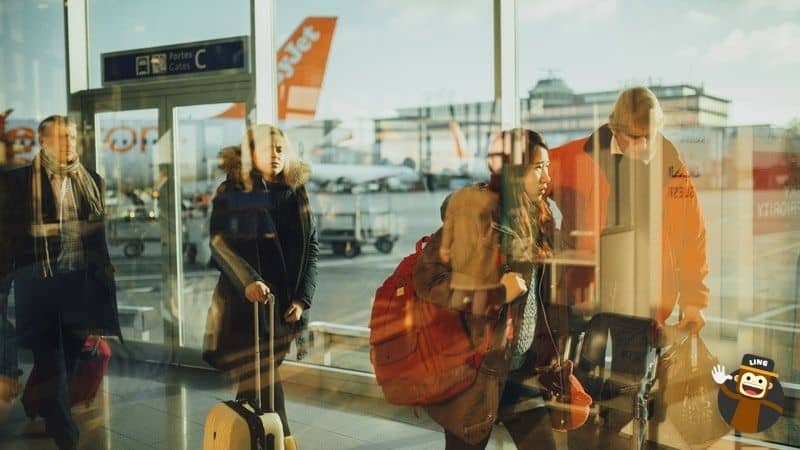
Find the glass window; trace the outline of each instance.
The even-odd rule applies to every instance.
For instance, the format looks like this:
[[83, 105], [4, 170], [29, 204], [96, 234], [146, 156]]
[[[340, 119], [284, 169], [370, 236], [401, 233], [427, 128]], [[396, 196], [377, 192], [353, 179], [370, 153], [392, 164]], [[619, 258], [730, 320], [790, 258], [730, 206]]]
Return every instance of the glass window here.
[[[336, 18], [335, 27], [321, 89], [308, 108], [311, 113], [301, 121], [287, 114], [282, 122], [295, 146], [312, 165], [311, 202], [322, 247], [319, 267], [318, 286], [311, 311], [312, 332], [335, 335], [331, 342], [347, 341], [346, 326], [356, 327], [367, 334], [373, 293], [403, 257], [413, 251], [416, 240], [440, 227], [439, 204], [450, 190], [483, 176], [489, 137], [499, 122], [499, 107], [493, 103], [492, 8], [491, 2], [467, 3], [454, 12], [444, 1], [422, 5], [417, 2], [374, 2], [345, 1], [320, 5], [317, 1], [277, 1], [277, 44], [291, 46], [294, 27], [308, 16]], [[371, 372], [367, 347], [353, 349], [344, 345], [331, 351], [313, 349], [309, 361]], [[297, 81], [287, 78], [278, 96], [297, 90]], [[290, 57], [292, 51], [286, 46], [277, 58]], [[297, 65], [309, 70], [315, 70], [302, 59]]]
[[[592, 120], [573, 120], [566, 104], [545, 98], [543, 112], [528, 119], [527, 126], [543, 130], [550, 143], [559, 146], [551, 151], [554, 198], [563, 216], [562, 251], [590, 250], [597, 265], [592, 271], [559, 262], [557, 290], [551, 300], [591, 313], [606, 311], [662, 319], [671, 325], [694, 304], [703, 307], [706, 322], [700, 337], [730, 373], [739, 368], [745, 353], [773, 359], [786, 396], [797, 398], [800, 379], [798, 293], [800, 282], [800, 225], [796, 179], [798, 155], [796, 106], [800, 93], [794, 81], [800, 62], [784, 45], [800, 40], [796, 21], [800, 12], [796, 7], [775, 8], [760, 2], [739, 2], [726, 10], [710, 5], [695, 5], [690, 8], [634, 2], [573, 2], [550, 8], [528, 2], [517, 3], [520, 48], [519, 77], [521, 86], [558, 86], [579, 108], [596, 107]], [[664, 113], [663, 142], [651, 134], [642, 159], [629, 152], [636, 147], [629, 130], [597, 129], [608, 121], [618, 91], [635, 86], [648, 86], [659, 100]], [[765, 431], [765, 439], [798, 446], [794, 423], [786, 419]], [[703, 235], [682, 235], [674, 230], [694, 226]], [[561, 138], [577, 130], [580, 141], [566, 144]], [[615, 222], [605, 220], [616, 211], [629, 221]], [[678, 210], [671, 206], [677, 198], [691, 208]], [[585, 168], [575, 157], [590, 156]], [[670, 27], [655, 26], [656, 15], [659, 23], [672, 23]], [[626, 161], [646, 159], [649, 165]], [[553, 116], [563, 119], [554, 128]], [[694, 255], [685, 250], [695, 245]], [[626, 156], [613, 156], [612, 149]], [[597, 172], [580, 172], [588, 167]]]
[[101, 112], [95, 115], [96, 142], [102, 143], [102, 151], [97, 153], [97, 172], [105, 181], [107, 239], [117, 284], [116, 297], [123, 336], [126, 340], [165, 344], [164, 325], [177, 310], [170, 312], [161, 306], [169, 304], [171, 288], [167, 245], [171, 232], [168, 224], [166, 170], [167, 162], [158, 160], [159, 112], [157, 108]]
[[[549, 146], [549, 183], [539, 191], [553, 216], [552, 254], [537, 262], [537, 294], [545, 304], [536, 326], [552, 327], [556, 339], [530, 344], [537, 357], [557, 346], [554, 358], [572, 358], [575, 373], [598, 406], [583, 431], [555, 438], [566, 448], [630, 448], [623, 438], [641, 431], [633, 413], [652, 409], [634, 394], [645, 384], [659, 409], [672, 400], [670, 367], [694, 363], [694, 358], [664, 359], [687, 339], [674, 325], [683, 318], [705, 321], [699, 335], [709, 352], [731, 374], [745, 361], [772, 360], [788, 408], [775, 425], [736, 443], [800, 446], [793, 406], [800, 395], [800, 123], [797, 82], [800, 10], [794, 3], [753, 0], [691, 6], [618, 1], [514, 2], [517, 52], [496, 65], [496, 17], [505, 25], [508, 17], [493, 9], [511, 3], [486, 1], [236, 0], [222, 7], [212, 0], [85, 0], [89, 89], [67, 96], [63, 0], [0, 0], [0, 174], [29, 163], [42, 150], [36, 125], [47, 115], [68, 113], [78, 119], [78, 149], [82, 163], [102, 176], [108, 253], [91, 251], [104, 268], [86, 276], [114, 274], [116, 307], [126, 346], [109, 337], [115, 360], [147, 360], [143, 382], [115, 362], [99, 397], [105, 426], [86, 431], [81, 443], [120, 447], [120, 437], [154, 445], [197, 449], [207, 408], [221, 397], [234, 397], [219, 376], [185, 384], [173, 374], [204, 365], [199, 355], [211, 337], [209, 311], [239, 294], [239, 282], [252, 284], [252, 265], [266, 264], [277, 273], [277, 290], [296, 279], [281, 276], [277, 258], [261, 259], [262, 250], [306, 222], [263, 214], [265, 207], [303, 206], [283, 185], [264, 182], [256, 196], [237, 192], [243, 138], [254, 104], [254, 86], [245, 74], [145, 80], [102, 86], [102, 54], [250, 35], [252, 5], [271, 6], [275, 50], [276, 125], [286, 132], [286, 146], [311, 168], [305, 181], [320, 248], [304, 363], [283, 365], [289, 403], [338, 411], [320, 420], [324, 437], [344, 418], [338, 390], [375, 391], [369, 341], [374, 293], [422, 238], [441, 227], [441, 202], [457, 189], [490, 178], [485, 160], [506, 104], [495, 98], [497, 73], [516, 75], [521, 126], [542, 132]], [[91, 185], [84, 184], [86, 228], [48, 209], [48, 227], [0, 223], [0, 240], [8, 230], [45, 233], [45, 247], [94, 230]], [[649, 427], [649, 436], [672, 448], [688, 448], [691, 436], [673, 416], [658, 409], [653, 420], [673, 423]], [[524, 364], [512, 374], [509, 392], [526, 396], [520, 406], [541, 405], [530, 384], [536, 369]], [[8, 313], [19, 331], [20, 299], [35, 289], [16, 266]], [[6, 423], [2, 390], [11, 385], [0, 375], [0, 436], [8, 429], [19, 439], [26, 420], [18, 403]], [[502, 307], [497, 336], [521, 336], [526, 310]], [[705, 385], [704, 403], [689, 418], [703, 425], [701, 413], [715, 412], [718, 387]], [[319, 404], [310, 391], [295, 397], [297, 386], [312, 378], [326, 394]], [[452, 322], [460, 337], [479, 329], [465, 314]], [[78, 262], [81, 251], [60, 247], [57, 264]], [[611, 428], [608, 442], [595, 443], [587, 427]], [[559, 410], [550, 407], [545, 428], [559, 427]], [[28, 377], [33, 354], [23, 349], [18, 358]], [[354, 446], [383, 445], [352, 431]], [[228, 372], [245, 395], [248, 374]], [[229, 237], [229, 247], [209, 245], [212, 233]], [[316, 425], [299, 421], [300, 444]], [[622, 111], [651, 101], [634, 119]], [[1, 206], [16, 208], [15, 199], [0, 191]], [[709, 369], [684, 371], [709, 383]], [[619, 93], [641, 88], [614, 110]], [[138, 58], [149, 73], [160, 59]], [[239, 331], [252, 325], [235, 320], [224, 322]], [[1, 325], [3, 359], [9, 327]], [[495, 434], [497, 448], [509, 439]], [[76, 414], [83, 431], [87, 418]]]
[[0, 110], [4, 111], [8, 108], [13, 108], [14, 112], [8, 117], [5, 131], [21, 137], [25, 134], [22, 130], [14, 130], [18, 127], [30, 127], [30, 121], [37, 121], [50, 114], [66, 112], [66, 74], [65, 70], [63, 14], [62, 1], [12, 2], [2, 2], [0, 10]]
[[90, 0], [88, 4], [89, 66], [90, 88], [102, 87], [101, 55], [105, 53], [241, 36], [248, 36], [250, 32], [250, 1], [235, 0], [225, 4], [224, 14], [196, 13], [198, 11], [211, 11], [218, 7], [218, 3], [208, 0], [183, 0], [163, 2], [156, 1], [130, 2], [122, 0]]
[[235, 109], [244, 109], [244, 103], [217, 103], [175, 107], [173, 111], [175, 140], [175, 153], [178, 157], [176, 167], [177, 190], [180, 194], [175, 199], [180, 201], [181, 221], [180, 246], [181, 250], [180, 297], [174, 306], [173, 317], [180, 318], [179, 333], [180, 345], [185, 348], [202, 349], [205, 326], [205, 321], [195, 319], [207, 315], [209, 303], [219, 277], [219, 272], [208, 268], [211, 258], [209, 242], [212, 199], [218, 187], [226, 178], [221, 166], [223, 151], [239, 146], [246, 127], [244, 117], [225, 116], [225, 112]]

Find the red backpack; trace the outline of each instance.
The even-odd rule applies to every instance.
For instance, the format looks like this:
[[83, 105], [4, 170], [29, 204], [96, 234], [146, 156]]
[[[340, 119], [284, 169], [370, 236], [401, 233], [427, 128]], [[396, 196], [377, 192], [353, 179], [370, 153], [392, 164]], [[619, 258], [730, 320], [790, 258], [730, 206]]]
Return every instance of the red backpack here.
[[426, 236], [416, 243], [416, 252], [404, 258], [395, 270], [376, 291], [370, 319], [370, 357], [376, 378], [388, 402], [400, 405], [427, 405], [445, 400], [465, 390], [474, 383], [481, 362], [489, 345], [489, 334], [477, 348], [473, 347], [463, 325], [459, 311], [438, 306], [417, 298], [412, 278], [415, 266], [422, 253], [423, 246], [431, 237]]

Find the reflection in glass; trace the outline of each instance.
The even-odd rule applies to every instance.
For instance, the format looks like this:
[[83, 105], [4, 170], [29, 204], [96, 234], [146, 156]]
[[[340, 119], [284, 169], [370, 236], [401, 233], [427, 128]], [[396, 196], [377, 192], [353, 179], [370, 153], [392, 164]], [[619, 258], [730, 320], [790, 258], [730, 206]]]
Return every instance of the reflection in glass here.
[[220, 272], [209, 267], [210, 254], [209, 245], [209, 222], [212, 201], [217, 187], [226, 177], [220, 166], [220, 152], [226, 147], [238, 145], [245, 130], [244, 103], [220, 103], [215, 104], [178, 107], [173, 110], [177, 164], [176, 168], [181, 230], [180, 245], [182, 249], [179, 277], [182, 284], [179, 310], [176, 316], [180, 318], [180, 346], [201, 349], [205, 323], [204, 319]]
[[164, 331], [162, 319], [169, 317], [169, 312], [162, 309], [163, 300], [169, 291], [168, 277], [162, 277], [162, 270], [168, 263], [165, 247], [170, 232], [164, 202], [167, 197], [165, 180], [160, 169], [169, 166], [169, 160], [162, 160], [159, 150], [158, 109], [138, 110], [96, 113], [95, 118], [95, 132], [97, 171], [105, 179], [108, 237], [112, 261], [116, 271], [118, 308], [124, 339], [164, 344]]

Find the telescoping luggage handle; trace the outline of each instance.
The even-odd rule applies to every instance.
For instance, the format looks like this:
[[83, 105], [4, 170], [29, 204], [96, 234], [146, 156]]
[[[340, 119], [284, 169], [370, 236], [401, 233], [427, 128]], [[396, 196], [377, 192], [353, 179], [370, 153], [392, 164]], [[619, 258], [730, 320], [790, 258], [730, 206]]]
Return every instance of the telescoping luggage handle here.
[[[275, 307], [275, 298], [273, 294], [269, 293], [267, 298], [269, 327], [268, 343], [269, 349], [269, 363], [270, 367], [269, 374], [269, 399], [268, 397], [269, 412], [275, 412], [274, 397], [275, 367], [274, 358], [274, 337], [275, 319], [274, 315]], [[255, 365], [256, 405], [258, 411], [262, 412], [261, 381], [261, 358], [260, 343], [259, 320], [259, 302], [253, 302], [254, 308], [254, 326]]]

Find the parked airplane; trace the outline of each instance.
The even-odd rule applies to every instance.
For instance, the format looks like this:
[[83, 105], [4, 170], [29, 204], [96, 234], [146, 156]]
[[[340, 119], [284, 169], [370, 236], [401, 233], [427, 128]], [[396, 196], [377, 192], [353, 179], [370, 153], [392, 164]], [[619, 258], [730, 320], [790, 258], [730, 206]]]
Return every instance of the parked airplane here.
[[311, 180], [313, 184], [312, 189], [329, 192], [348, 192], [389, 191], [407, 191], [415, 188], [420, 179], [419, 174], [409, 167], [392, 165], [335, 164], [315, 163], [312, 167]]

